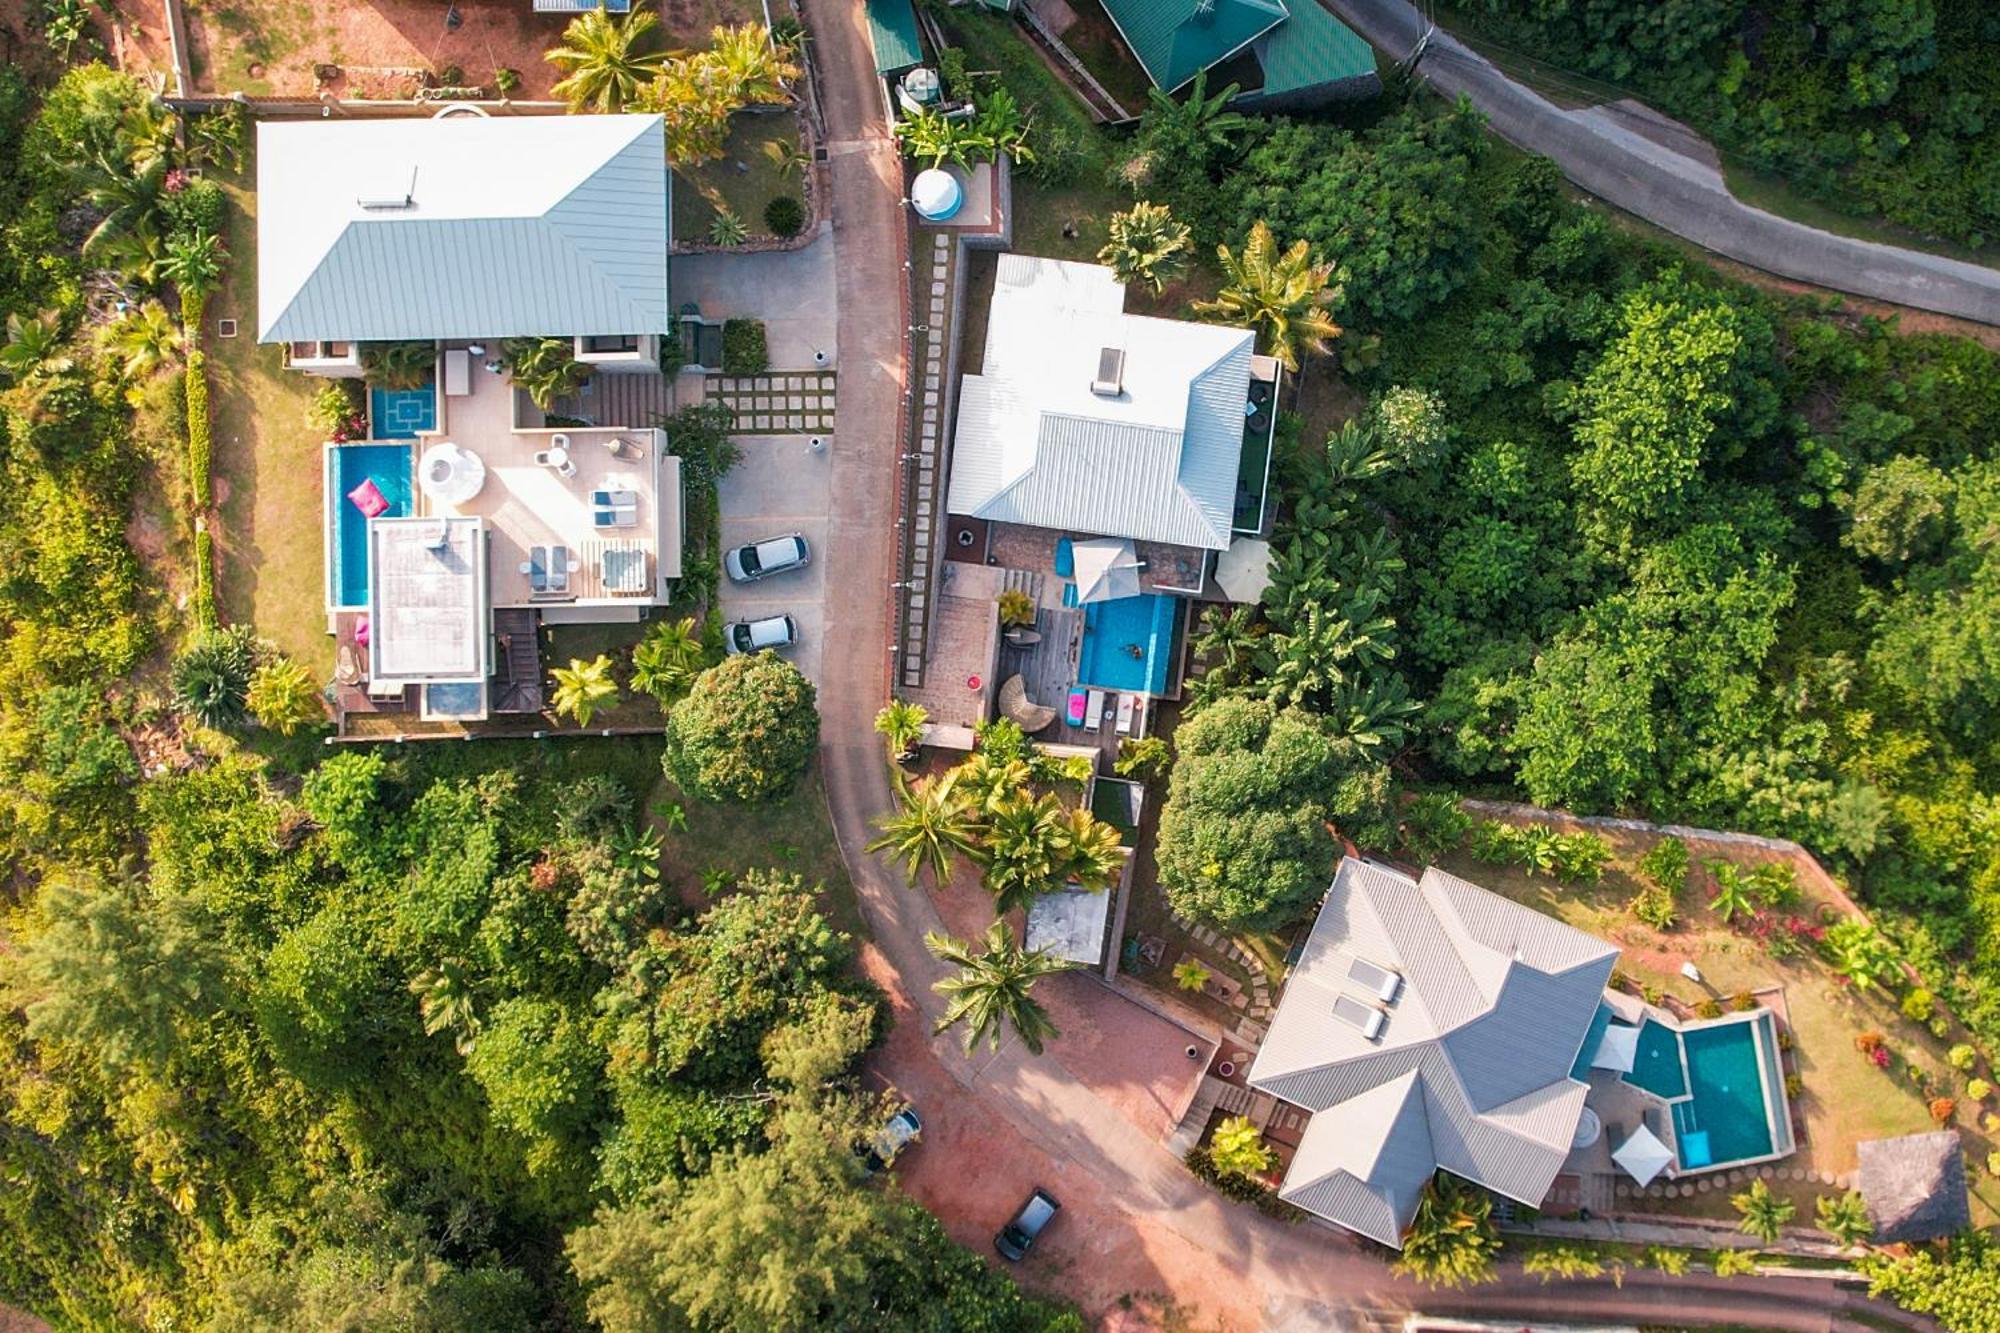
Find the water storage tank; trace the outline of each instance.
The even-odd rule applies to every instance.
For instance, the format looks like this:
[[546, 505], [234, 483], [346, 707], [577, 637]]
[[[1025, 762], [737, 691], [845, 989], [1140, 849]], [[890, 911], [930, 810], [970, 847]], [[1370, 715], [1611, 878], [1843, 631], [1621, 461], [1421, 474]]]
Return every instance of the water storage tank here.
[[918, 214], [927, 221], [940, 222], [952, 218], [962, 206], [964, 198], [962, 185], [949, 173], [937, 167], [920, 172], [911, 186], [911, 202]]
[[420, 459], [417, 471], [418, 482], [424, 494], [438, 503], [450, 506], [461, 506], [477, 496], [483, 487], [486, 471], [482, 461], [476, 454], [451, 442], [440, 442], [428, 448]]

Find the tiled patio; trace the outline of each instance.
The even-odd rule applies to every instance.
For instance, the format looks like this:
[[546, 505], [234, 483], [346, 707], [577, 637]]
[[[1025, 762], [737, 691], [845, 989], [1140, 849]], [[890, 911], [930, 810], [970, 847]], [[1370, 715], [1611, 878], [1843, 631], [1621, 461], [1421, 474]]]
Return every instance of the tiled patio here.
[[[1061, 607], [1063, 580], [1055, 575], [1055, 544], [1064, 534], [1048, 529], [996, 522], [989, 525], [986, 550], [1000, 566], [1034, 572], [1043, 576], [1042, 596], [1045, 605]], [[1192, 548], [1152, 542], [1134, 541], [1135, 554], [1145, 566], [1138, 575], [1142, 592], [1183, 592], [1199, 587], [1205, 600], [1222, 600], [1222, 595], [1208, 578], [1208, 553]], [[1084, 540], [1084, 534], [1070, 534], [1073, 540]]]
[[740, 377], [710, 375], [705, 384], [706, 401], [724, 404], [736, 413], [736, 433], [823, 434], [832, 432], [836, 400], [836, 374], [832, 370]]

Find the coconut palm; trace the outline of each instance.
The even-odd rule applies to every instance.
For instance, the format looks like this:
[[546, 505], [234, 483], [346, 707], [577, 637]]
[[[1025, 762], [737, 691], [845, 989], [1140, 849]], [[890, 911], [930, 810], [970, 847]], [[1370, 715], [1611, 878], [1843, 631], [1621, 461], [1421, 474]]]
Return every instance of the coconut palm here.
[[677, 165], [691, 165], [720, 158], [724, 154], [731, 117], [743, 104], [735, 89], [733, 72], [704, 55], [669, 61], [639, 96], [639, 108], [662, 115], [666, 154]]
[[1342, 331], [1325, 309], [1339, 299], [1339, 289], [1330, 285], [1334, 269], [1332, 264], [1313, 264], [1307, 243], [1301, 239], [1281, 254], [1269, 225], [1260, 220], [1255, 224], [1240, 255], [1221, 245], [1216, 250], [1226, 281], [1214, 300], [1195, 302], [1196, 314], [1220, 322], [1237, 324], [1257, 330], [1268, 351], [1288, 369], [1297, 372], [1299, 348], [1323, 356]]
[[878, 713], [874, 721], [874, 729], [885, 737], [893, 756], [899, 758], [912, 752], [919, 743], [929, 715], [925, 706], [893, 697], [891, 702]]
[[359, 357], [364, 379], [369, 386], [390, 389], [409, 389], [424, 386], [435, 372], [437, 348], [435, 343], [418, 340], [360, 343]]
[[1110, 267], [1122, 285], [1144, 281], [1156, 294], [1162, 290], [1167, 279], [1183, 266], [1190, 241], [1190, 228], [1175, 219], [1166, 205], [1142, 201], [1127, 211], [1113, 215], [1108, 222], [1108, 242], [1098, 253], [1099, 262]]
[[782, 180], [790, 180], [801, 174], [810, 164], [811, 158], [795, 140], [779, 138], [765, 141], [761, 148], [762, 155], [772, 163]]
[[76, 174], [86, 202], [102, 216], [80, 248], [85, 259], [97, 262], [107, 258], [108, 248], [116, 238], [145, 228], [156, 232], [170, 166], [168, 155], [144, 150], [136, 161], [109, 151], [100, 151]]
[[1095, 816], [1088, 808], [1076, 807], [1065, 812], [1056, 829], [1056, 844], [1068, 876], [1087, 889], [1101, 889], [1116, 882], [1125, 864], [1124, 846], [1117, 828]]
[[1431, 1285], [1455, 1288], [1494, 1280], [1494, 1262], [1501, 1244], [1492, 1216], [1492, 1196], [1480, 1187], [1441, 1171], [1426, 1185], [1411, 1224], [1404, 1236], [1401, 1253], [1391, 1271]]
[[991, 816], [1010, 800], [1027, 789], [1034, 779], [1031, 765], [1022, 758], [982, 749], [976, 752], [960, 765], [956, 771], [960, 788], [980, 816]]
[[1766, 1181], [1761, 1178], [1753, 1181], [1749, 1189], [1731, 1197], [1731, 1202], [1742, 1218], [1738, 1226], [1742, 1232], [1757, 1238], [1766, 1246], [1774, 1245], [1779, 1239], [1781, 1228], [1792, 1219], [1797, 1207], [1792, 1201], [1773, 1195]]
[[1857, 1191], [1850, 1190], [1840, 1195], [1819, 1196], [1815, 1202], [1816, 1226], [1843, 1248], [1861, 1245], [1873, 1234], [1873, 1224], [1868, 1214], [1863, 1196]]
[[573, 19], [563, 33], [561, 44], [545, 53], [545, 59], [566, 73], [550, 92], [567, 103], [572, 111], [622, 112], [657, 74], [665, 58], [660, 54], [638, 52], [639, 40], [658, 26], [654, 13], [635, 10], [616, 18], [601, 8], [593, 8]]
[[1176, 984], [1181, 989], [1192, 992], [1198, 992], [1204, 989], [1212, 977], [1211, 971], [1198, 960], [1192, 957], [1184, 958], [1174, 966], [1171, 973]]
[[100, 330], [97, 336], [98, 346], [115, 361], [121, 374], [129, 380], [143, 381], [172, 364], [184, 344], [181, 331], [161, 302], [149, 299], [141, 305], [130, 308]]
[[409, 990], [418, 997], [424, 1030], [427, 1036], [449, 1031], [453, 1036], [455, 1046], [461, 1056], [469, 1054], [482, 1025], [477, 1012], [474, 988], [466, 963], [454, 959], [442, 961], [437, 967], [423, 971], [409, 983]]
[[618, 687], [612, 673], [612, 663], [608, 655], [602, 654], [588, 662], [573, 658], [567, 668], [555, 668], [551, 673], [556, 685], [551, 701], [557, 717], [574, 716], [580, 727], [587, 727], [598, 708], [609, 705], [618, 695]]
[[1043, 951], [1025, 949], [1016, 945], [1004, 921], [995, 920], [986, 931], [983, 951], [975, 954], [970, 943], [935, 934], [926, 935], [926, 945], [936, 958], [959, 969], [956, 975], [935, 983], [933, 989], [950, 998], [934, 1029], [938, 1033], [965, 1022], [964, 1049], [970, 1053], [983, 1038], [991, 1049], [998, 1048], [1002, 1023], [1011, 1028], [1031, 1053], [1040, 1054], [1047, 1039], [1059, 1035], [1055, 1024], [1031, 994], [1033, 983], [1041, 977], [1070, 969], [1072, 964]]
[[574, 392], [590, 379], [591, 367], [576, 360], [572, 339], [555, 337], [507, 339], [501, 346], [510, 381], [527, 393], [536, 406], [547, 413], [557, 399]]
[[745, 104], [778, 104], [790, 100], [789, 83], [800, 76], [800, 68], [792, 59], [790, 50], [775, 43], [767, 29], [760, 24], [746, 24], [714, 27], [711, 32], [711, 49], [694, 58], [709, 61], [726, 74], [729, 86], [738, 101]]
[[971, 855], [976, 851], [978, 830], [974, 815], [963, 794], [956, 789], [956, 774], [949, 773], [910, 785], [899, 784], [898, 810], [877, 820], [881, 834], [865, 846], [868, 852], [886, 851], [903, 863], [906, 877], [914, 883], [921, 869], [929, 868], [934, 882], [943, 885], [955, 855]]
[[652, 695], [663, 703], [669, 703], [684, 695], [706, 663], [707, 655], [694, 617], [687, 617], [679, 620], [656, 622], [633, 651], [633, 688]]
[[1000, 913], [1028, 909], [1039, 896], [1062, 886], [1071, 865], [1068, 828], [1064, 808], [1053, 795], [1019, 792], [999, 802], [983, 832], [984, 882]]
[[1220, 605], [1212, 605], [1203, 612], [1201, 632], [1195, 640], [1196, 653], [1210, 671], [1218, 671], [1231, 678], [1249, 662], [1253, 651], [1263, 636], [1263, 629], [1255, 623], [1253, 607], [1239, 604], [1225, 611]]

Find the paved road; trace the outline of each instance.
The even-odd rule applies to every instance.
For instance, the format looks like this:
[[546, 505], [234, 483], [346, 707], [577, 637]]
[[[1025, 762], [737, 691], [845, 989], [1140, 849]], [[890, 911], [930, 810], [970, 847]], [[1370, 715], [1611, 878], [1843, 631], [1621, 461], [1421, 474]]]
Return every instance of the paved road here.
[[[1357, 1308], [1473, 1312], [1561, 1312], [1567, 1318], [1730, 1321], [1770, 1329], [1813, 1330], [1860, 1327], [1845, 1316], [1859, 1298], [1797, 1281], [1629, 1278], [1621, 1290], [1603, 1282], [1543, 1287], [1515, 1271], [1472, 1293], [1430, 1293], [1390, 1278], [1375, 1251], [1317, 1226], [1287, 1227], [1225, 1200], [1193, 1179], [1169, 1153], [1051, 1060], [1031, 1058], [1015, 1043], [970, 1059], [952, 1039], [927, 1035], [938, 1001], [928, 987], [942, 972], [922, 946], [923, 933], [943, 925], [928, 895], [904, 888], [899, 873], [860, 851], [875, 815], [889, 807], [892, 789], [872, 718], [889, 693], [891, 600], [903, 366], [905, 236], [899, 161], [879, 119], [880, 103], [859, 0], [814, 0], [808, 11], [822, 83], [836, 236], [840, 388], [825, 561], [829, 589], [822, 669], [822, 765], [830, 814], [873, 937], [867, 964], [890, 992], [899, 1022], [878, 1071], [921, 1100], [940, 1131], [918, 1151], [911, 1184], [962, 1240], [978, 1244], [1000, 1219], [967, 1203], [979, 1179], [997, 1171], [1054, 1182], [1076, 1202], [1024, 1276], [1047, 1278], [1068, 1253], [1059, 1284], [1101, 1310], [1121, 1292], [1165, 1292], [1185, 1310], [1233, 1327], [1354, 1328]], [[943, 1123], [959, 1125], [972, 1151], [948, 1155]]]
[[[1572, 181], [1595, 196], [1711, 251], [1777, 275], [1844, 292], [2000, 326], [2000, 270], [1828, 233], [1750, 207], [1730, 195], [1707, 147], [1683, 128], [1626, 104], [1572, 111], [1557, 107], [1439, 29], [1434, 33], [1418, 71], [1446, 97], [1467, 96], [1489, 119], [1492, 128], [1514, 145], [1552, 158]], [[1425, 24], [1408, 0], [1326, 0], [1331, 9], [1377, 47], [1401, 58], [1413, 48]]]

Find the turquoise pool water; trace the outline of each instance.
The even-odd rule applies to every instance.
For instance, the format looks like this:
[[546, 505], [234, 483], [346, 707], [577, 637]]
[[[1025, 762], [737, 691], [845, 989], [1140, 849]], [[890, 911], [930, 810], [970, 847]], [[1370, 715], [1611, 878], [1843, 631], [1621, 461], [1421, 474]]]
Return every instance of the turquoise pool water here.
[[335, 445], [330, 470], [332, 492], [329, 498], [334, 529], [333, 605], [340, 608], [366, 608], [368, 593], [366, 518], [346, 496], [365, 480], [372, 480], [390, 505], [384, 516], [406, 516], [412, 513], [414, 448], [405, 444]]
[[1633, 1069], [1624, 1076], [1626, 1080], [1667, 1101], [1686, 1095], [1687, 1087], [1682, 1067], [1680, 1035], [1670, 1028], [1649, 1020], [1643, 1025], [1638, 1038]]
[[1183, 610], [1182, 599], [1158, 594], [1145, 594], [1087, 604], [1079, 664], [1080, 686], [1161, 695], [1166, 690], [1177, 632]]
[[429, 385], [416, 389], [394, 390], [377, 387], [370, 390], [370, 414], [371, 438], [382, 440], [414, 439], [418, 433], [436, 430], [436, 397], [434, 387]]
[[[1771, 1115], [1760, 1074], [1759, 1032], [1770, 1020], [1762, 1018], [1749, 1022], [1737, 1022], [1683, 1032], [1690, 1088], [1691, 1128], [1707, 1136], [1711, 1163], [1718, 1165], [1765, 1156], [1773, 1151]], [[1684, 1161], [1683, 1166], [1693, 1167], [1697, 1163]]]

